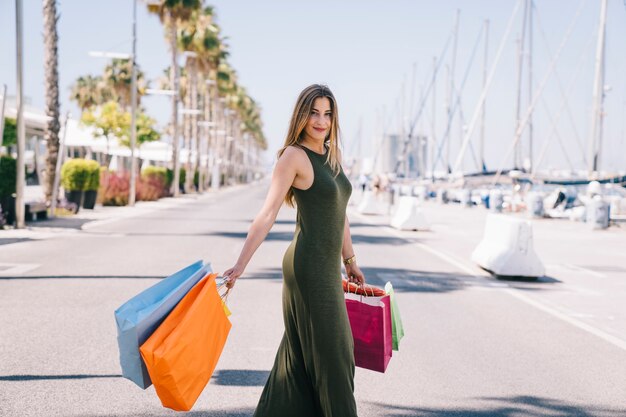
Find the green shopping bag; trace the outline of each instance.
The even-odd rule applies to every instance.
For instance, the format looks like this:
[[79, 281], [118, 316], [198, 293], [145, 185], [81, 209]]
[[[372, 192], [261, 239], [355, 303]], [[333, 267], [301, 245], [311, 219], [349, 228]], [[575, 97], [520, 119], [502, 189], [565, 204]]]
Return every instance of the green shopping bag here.
[[399, 343], [403, 336], [404, 336], [404, 332], [401, 318], [398, 306], [395, 297], [393, 288], [391, 283], [387, 282], [385, 286], [385, 293], [390, 296], [391, 308], [392, 334], [392, 346], [393, 350], [398, 351], [399, 349]]

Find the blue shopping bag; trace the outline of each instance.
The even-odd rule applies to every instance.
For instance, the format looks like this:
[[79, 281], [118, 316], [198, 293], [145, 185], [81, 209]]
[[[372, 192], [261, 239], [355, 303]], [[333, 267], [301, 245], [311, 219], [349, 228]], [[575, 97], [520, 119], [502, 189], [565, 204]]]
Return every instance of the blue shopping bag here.
[[118, 343], [120, 354], [120, 362], [123, 376], [144, 389], [148, 388], [152, 383], [145, 365], [139, 351], [139, 347], [145, 342], [173, 309], [195, 284], [212, 271], [210, 263], [204, 264], [201, 260], [166, 278], [135, 296], [118, 308], [115, 313], [118, 335]]

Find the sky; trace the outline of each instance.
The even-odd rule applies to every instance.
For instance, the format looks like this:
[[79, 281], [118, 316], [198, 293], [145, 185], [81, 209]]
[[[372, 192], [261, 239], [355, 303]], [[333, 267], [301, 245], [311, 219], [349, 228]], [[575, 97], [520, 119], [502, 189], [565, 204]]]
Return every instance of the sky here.
[[[503, 37], [518, 0], [432, 0], [318, 0], [313, 2], [296, 0], [218, 0], [208, 3], [214, 6], [230, 51], [230, 62], [237, 72], [239, 81], [260, 105], [269, 148], [265, 158], [271, 162], [283, 142], [295, 100], [302, 89], [312, 83], [327, 83], [337, 99], [345, 154], [371, 156], [377, 151], [382, 134], [401, 133], [415, 119], [416, 133], [440, 140], [447, 127], [446, 108], [450, 72], [460, 97], [462, 121], [457, 113], [451, 125], [451, 163], [458, 156], [463, 130], [480, 110], [477, 105], [483, 84], [484, 38], [480, 37], [485, 19], [489, 19], [488, 70], [495, 74], [486, 98], [485, 157], [489, 169], [511, 166], [510, 145], [514, 136], [517, 95], [517, 41], [522, 29], [522, 6], [514, 19], [510, 36]], [[536, 0], [533, 17], [532, 96], [529, 92], [527, 61], [525, 61], [521, 114], [527, 110], [531, 97], [537, 97], [533, 120], [533, 159], [536, 163], [543, 152], [542, 168], [584, 168], [591, 125], [594, 60], [600, 8], [600, 0]], [[79, 109], [69, 99], [70, 86], [80, 75], [101, 74], [106, 60], [88, 56], [89, 51], [131, 52], [132, 0], [87, 1], [63, 0], [59, 2], [59, 61], [62, 113], [69, 111], [78, 119]], [[626, 46], [626, 3], [621, 0], [608, 0], [605, 114], [601, 167], [608, 170], [626, 170]], [[44, 107], [43, 43], [41, 1], [24, 0], [25, 94], [37, 107]], [[138, 1], [138, 65], [154, 81], [169, 64], [169, 54], [160, 20], [146, 11], [145, 3]], [[15, 95], [15, 1], [1, 0], [0, 9], [0, 84], [8, 84], [8, 95]], [[169, 121], [170, 104], [166, 96], [154, 96], [143, 99], [148, 112], [163, 126]], [[478, 154], [480, 132], [477, 128], [461, 166], [468, 172], [476, 167], [472, 154]], [[443, 50], [452, 30], [459, 9], [459, 35], [454, 71], [451, 44], [443, 56]], [[430, 95], [424, 100], [419, 99], [433, 78], [433, 59], [440, 56], [442, 63]], [[551, 74], [547, 75], [552, 61], [574, 19], [575, 23]], [[525, 158], [529, 155], [529, 135], [526, 131], [521, 140]], [[499, 47], [503, 50], [497, 66], [493, 64]], [[416, 119], [422, 100], [425, 104], [420, 119]]]

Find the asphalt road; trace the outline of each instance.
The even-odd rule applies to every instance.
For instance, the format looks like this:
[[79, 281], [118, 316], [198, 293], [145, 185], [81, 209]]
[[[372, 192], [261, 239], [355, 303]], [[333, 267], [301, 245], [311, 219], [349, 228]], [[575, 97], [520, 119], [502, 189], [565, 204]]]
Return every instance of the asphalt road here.
[[[534, 283], [503, 282], [494, 279], [468, 262], [469, 254], [480, 238], [485, 212], [430, 204], [424, 207], [433, 224], [431, 232], [396, 232], [388, 227], [386, 216], [362, 217], [349, 208], [356, 254], [369, 282], [380, 286], [390, 280], [395, 286], [406, 333], [385, 374], [357, 368], [355, 384], [359, 416], [448, 416], [452, 417], [523, 416], [626, 416], [626, 307], [623, 302], [626, 290], [626, 263], [621, 255], [626, 241], [623, 230], [586, 235], [570, 223], [543, 223], [534, 229], [537, 249], [547, 265], [548, 275]], [[200, 258], [211, 261], [216, 272], [226, 270], [236, 259], [250, 223], [262, 203], [268, 184], [263, 183], [168, 204], [137, 217], [95, 223], [85, 230], [54, 231], [41, 240], [0, 241], [0, 416], [169, 416], [177, 413], [162, 408], [152, 387], [145, 392], [120, 376], [113, 311], [124, 301], [161, 278]], [[229, 299], [233, 327], [214, 376], [188, 416], [250, 416], [260, 395], [282, 334], [280, 260], [293, 234], [295, 211], [285, 207]], [[576, 239], [583, 239], [584, 249], [575, 245]], [[567, 251], [562, 242], [575, 248]]]

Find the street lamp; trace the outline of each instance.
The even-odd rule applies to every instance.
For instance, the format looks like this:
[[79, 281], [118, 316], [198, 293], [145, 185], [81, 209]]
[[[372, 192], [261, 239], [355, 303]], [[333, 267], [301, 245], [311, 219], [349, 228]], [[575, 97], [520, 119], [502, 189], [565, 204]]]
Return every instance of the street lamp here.
[[136, 45], [136, 34], [137, 0], [133, 0], [133, 14], [132, 37], [131, 80], [131, 136], [130, 140], [131, 156], [131, 169], [129, 193], [129, 205], [134, 207], [136, 196], [136, 178], [137, 162], [135, 157], [136, 137], [136, 118], [137, 96]]
[[15, 215], [16, 219], [16, 227], [19, 229], [25, 227], [25, 206], [24, 202], [25, 180], [25, 127], [23, 111], [23, 9], [21, 0], [16, 0], [16, 64], [17, 115], [17, 167], [16, 190]]
[[137, 139], [136, 135], [137, 91], [136, 51], [136, 42], [137, 4], [137, 0], [133, 0], [132, 44], [132, 54], [103, 51], [90, 51], [89, 55], [93, 57], [116, 59], [123, 59], [130, 60], [131, 66], [131, 123], [130, 134], [131, 168], [129, 190], [129, 195], [128, 206], [135, 206], [136, 192], [136, 178], [137, 162], [135, 156], [136, 141]]
[[202, 111], [198, 109], [187, 109], [180, 107], [179, 109], [179, 113], [185, 115], [201, 115], [202, 113]]
[[198, 121], [197, 124], [198, 126], [203, 127], [213, 127], [217, 125], [217, 123], [212, 121]]
[[173, 90], [155, 89], [146, 89], [145, 91], [147, 95], [158, 95], [175, 96], [176, 94], [177, 93]]
[[88, 54], [92, 57], [102, 58], [119, 59], [123, 59], [127, 60], [132, 59], [132, 55], [130, 54], [124, 53], [120, 53], [104, 51], [89, 51]]

